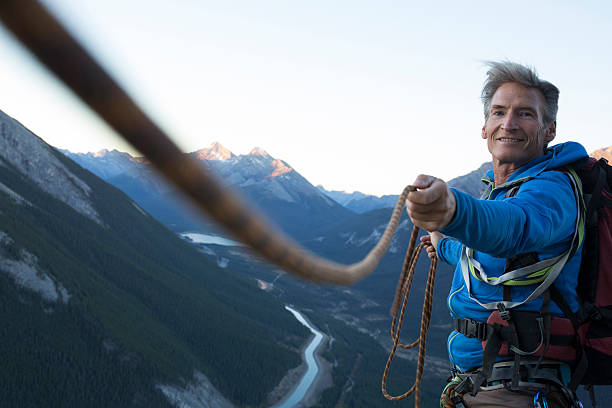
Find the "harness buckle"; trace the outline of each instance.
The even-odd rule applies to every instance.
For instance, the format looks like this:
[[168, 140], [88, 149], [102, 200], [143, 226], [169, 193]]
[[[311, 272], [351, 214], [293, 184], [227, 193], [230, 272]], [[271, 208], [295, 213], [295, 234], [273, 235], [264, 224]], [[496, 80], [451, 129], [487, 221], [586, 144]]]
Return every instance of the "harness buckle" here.
[[475, 338], [481, 341], [487, 340], [488, 329], [488, 325], [486, 322], [482, 322], [471, 319], [454, 319], [454, 329], [467, 337], [471, 338]]
[[509, 321], [511, 319], [511, 315], [509, 309], [508, 311], [503, 303], [498, 303], [497, 308], [499, 312], [500, 317], [505, 321]]

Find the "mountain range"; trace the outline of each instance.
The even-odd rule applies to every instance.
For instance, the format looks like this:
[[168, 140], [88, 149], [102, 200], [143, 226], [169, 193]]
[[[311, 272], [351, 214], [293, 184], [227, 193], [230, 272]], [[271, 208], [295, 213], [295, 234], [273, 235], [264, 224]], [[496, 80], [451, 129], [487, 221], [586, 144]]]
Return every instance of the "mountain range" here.
[[[377, 196], [365, 194], [357, 191], [350, 193], [335, 190], [331, 191], [326, 190], [321, 184], [316, 187], [325, 194], [347, 208], [357, 213], [363, 213], [380, 208], [392, 208], [398, 200], [399, 195], [389, 195]], [[492, 162], [487, 162], [482, 164], [479, 168], [465, 175], [457, 177], [449, 181], [449, 185], [470, 194], [475, 197], [479, 197], [483, 189], [483, 185], [480, 181], [483, 176], [493, 168]], [[612, 164], [612, 146], [604, 148], [598, 149], [590, 153], [590, 156], [598, 159], [603, 158]]]
[[[219, 143], [213, 143], [209, 148], [187, 153], [201, 162], [202, 166], [211, 171], [237, 192], [247, 198], [261, 212], [267, 215], [283, 230], [294, 237], [301, 238], [307, 236], [311, 228], [317, 228], [339, 220], [350, 218], [354, 213], [327, 196], [313, 186], [287, 163], [273, 157], [261, 148], [255, 148], [245, 155], [235, 155]], [[96, 153], [74, 153], [62, 151], [70, 158], [82, 166], [123, 191], [142, 206], [148, 212], [175, 231], [183, 231], [196, 229], [205, 230], [217, 229], [211, 222], [197, 214], [191, 208], [174, 189], [154, 173], [147, 161], [122, 152], [104, 150]]]

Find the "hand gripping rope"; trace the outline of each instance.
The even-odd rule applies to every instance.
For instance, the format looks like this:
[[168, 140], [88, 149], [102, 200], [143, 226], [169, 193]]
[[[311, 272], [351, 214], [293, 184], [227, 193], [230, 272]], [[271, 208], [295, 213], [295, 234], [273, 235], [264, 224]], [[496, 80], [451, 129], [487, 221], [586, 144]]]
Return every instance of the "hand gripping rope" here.
[[[271, 226], [264, 216], [253, 211], [237, 196], [202, 168], [196, 160], [182, 153], [176, 145], [135, 103], [128, 95], [70, 34], [37, 0], [1, 0], [0, 5], [0, 18], [6, 27], [50, 70], [60, 79], [112, 128], [135, 148], [146, 156], [154, 167], [168, 180], [174, 184], [202, 210], [268, 261], [297, 276], [316, 282], [349, 285], [371, 274], [388, 248], [398, 225], [408, 193], [417, 189], [408, 185], [403, 191], [394, 209], [389, 223], [381, 239], [362, 261], [351, 265], [342, 265], [317, 256], [301, 247], [283, 233]], [[428, 327], [431, 308], [429, 304], [427, 317], [425, 313], [421, 328], [421, 337], [412, 346], [419, 344], [419, 366], [416, 389], [422, 373], [425, 346], [423, 329]], [[397, 291], [408, 295], [414, 271], [415, 259], [411, 264], [406, 283], [401, 283]], [[431, 286], [428, 280], [428, 293], [426, 297], [431, 304], [432, 279]], [[399, 324], [401, 326], [406, 300], [404, 299]], [[395, 338], [394, 351], [397, 346], [404, 347]], [[399, 326], [395, 335], [399, 336]]]

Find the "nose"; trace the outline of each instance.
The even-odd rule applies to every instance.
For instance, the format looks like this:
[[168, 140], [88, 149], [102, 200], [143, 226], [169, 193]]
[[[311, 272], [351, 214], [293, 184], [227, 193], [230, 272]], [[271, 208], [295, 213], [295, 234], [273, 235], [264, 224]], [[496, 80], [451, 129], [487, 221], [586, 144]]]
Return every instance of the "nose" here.
[[512, 112], [508, 112], [503, 119], [501, 126], [503, 130], [505, 130], [509, 131], [514, 130], [518, 128], [517, 119], [514, 113]]

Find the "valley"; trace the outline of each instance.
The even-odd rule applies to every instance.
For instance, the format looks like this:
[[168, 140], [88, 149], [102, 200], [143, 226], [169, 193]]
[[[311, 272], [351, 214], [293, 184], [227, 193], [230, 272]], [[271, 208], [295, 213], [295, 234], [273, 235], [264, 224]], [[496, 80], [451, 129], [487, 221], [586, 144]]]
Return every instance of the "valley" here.
[[[278, 403], [297, 384], [305, 371], [301, 357], [312, 333], [284, 308], [287, 304], [302, 314], [324, 337], [317, 351], [320, 373], [313, 389], [302, 400], [307, 407], [386, 407], [390, 403], [381, 396], [379, 384], [391, 345], [389, 312], [412, 227], [405, 215], [386, 255], [373, 275], [349, 287], [313, 284], [295, 278], [263, 261], [194, 211], [174, 190], [155, 176], [145, 160], [116, 151], [93, 154], [60, 153], [4, 113], [0, 117], [0, 292], [4, 300], [0, 313], [6, 370], [0, 373], [1, 391], [10, 405], [38, 406], [42, 403], [61, 406], [124, 406], [163, 407], [176, 405], [229, 407], [267, 407]], [[351, 196], [363, 201], [353, 209], [342, 206], [322, 189], [313, 186], [287, 163], [257, 148], [239, 157], [217, 143], [192, 154], [251, 202], [281, 229], [312, 252], [346, 265], [360, 260], [376, 242], [390, 218], [389, 197]], [[445, 344], [451, 325], [445, 301], [453, 268], [440, 264], [434, 291], [434, 302], [421, 400], [424, 407], [435, 407], [449, 368]], [[402, 333], [403, 344], [417, 337], [428, 263], [425, 255], [419, 261]], [[408, 390], [414, 378], [416, 350], [400, 352], [392, 366], [387, 387], [393, 395]], [[451, 185], [478, 196], [478, 181], [488, 165], [451, 181]], [[338, 200], [343, 201], [342, 192], [335, 192]]]

